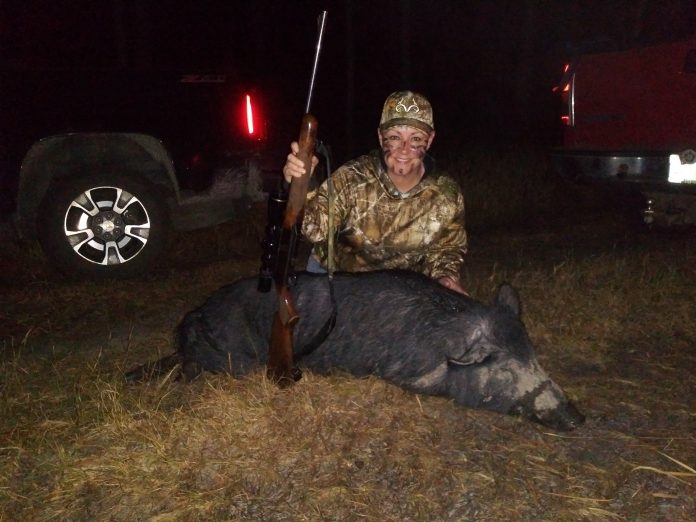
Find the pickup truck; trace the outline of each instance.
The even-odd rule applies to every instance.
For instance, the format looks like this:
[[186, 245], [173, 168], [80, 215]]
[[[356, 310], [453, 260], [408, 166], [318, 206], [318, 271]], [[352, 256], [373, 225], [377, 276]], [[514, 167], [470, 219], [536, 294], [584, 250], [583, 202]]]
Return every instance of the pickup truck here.
[[273, 190], [283, 154], [273, 152], [262, 108], [268, 109], [271, 92], [243, 83], [233, 74], [201, 74], [168, 72], [118, 71], [3, 71], [0, 80], [3, 95], [0, 99], [0, 164], [5, 206], [12, 207], [14, 228], [21, 239], [37, 239], [53, 265], [68, 275], [83, 277], [127, 277], [142, 274], [151, 268], [165, 248], [172, 231], [206, 227], [229, 220], [247, 202], [264, 199], [264, 193]]
[[556, 173], [576, 180], [637, 190], [644, 196], [643, 220], [650, 225], [696, 224], [696, 36], [688, 39], [620, 50], [579, 54], [566, 64], [560, 82], [554, 89], [561, 97], [563, 133], [563, 145], [551, 151], [551, 166]]

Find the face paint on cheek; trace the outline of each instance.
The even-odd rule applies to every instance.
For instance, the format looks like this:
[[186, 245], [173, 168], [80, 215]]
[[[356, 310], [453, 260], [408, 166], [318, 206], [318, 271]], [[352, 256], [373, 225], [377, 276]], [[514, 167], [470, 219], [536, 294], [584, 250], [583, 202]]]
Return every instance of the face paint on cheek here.
[[382, 145], [383, 159], [389, 170], [395, 169], [395, 161], [392, 156], [397, 147], [392, 143], [387, 140], [383, 140]]
[[382, 150], [385, 157], [392, 154], [392, 152], [398, 148], [396, 144], [386, 139], [382, 141]]
[[419, 145], [417, 146], [413, 146], [412, 149], [416, 155], [417, 159], [422, 159], [426, 154], [427, 150], [425, 145]]

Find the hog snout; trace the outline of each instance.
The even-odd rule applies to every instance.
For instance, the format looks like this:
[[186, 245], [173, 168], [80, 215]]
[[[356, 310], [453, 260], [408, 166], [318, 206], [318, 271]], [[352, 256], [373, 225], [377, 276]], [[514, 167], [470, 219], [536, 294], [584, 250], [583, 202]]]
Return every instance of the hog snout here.
[[556, 431], [571, 431], [583, 424], [585, 420], [585, 416], [575, 407], [573, 403], [568, 402], [564, 405], [554, 410], [542, 412], [522, 412], [522, 415], [531, 420]]
[[584, 423], [585, 419], [584, 415], [568, 400], [560, 389], [549, 380], [544, 385], [540, 386], [534, 393], [529, 394], [518, 404], [512, 407], [509, 413], [520, 415], [557, 431], [572, 431]]

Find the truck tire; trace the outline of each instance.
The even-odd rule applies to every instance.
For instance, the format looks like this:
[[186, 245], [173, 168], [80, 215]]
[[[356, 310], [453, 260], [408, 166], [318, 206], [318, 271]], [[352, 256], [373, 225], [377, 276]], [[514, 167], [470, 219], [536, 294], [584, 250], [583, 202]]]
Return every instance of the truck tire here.
[[142, 177], [105, 173], [100, 175], [64, 180], [54, 183], [37, 211], [38, 238], [44, 252], [57, 269], [71, 277], [84, 277], [93, 279], [137, 277], [149, 271], [157, 261], [167, 243], [170, 232], [170, 224], [166, 205], [162, 198], [158, 198], [150, 183]]

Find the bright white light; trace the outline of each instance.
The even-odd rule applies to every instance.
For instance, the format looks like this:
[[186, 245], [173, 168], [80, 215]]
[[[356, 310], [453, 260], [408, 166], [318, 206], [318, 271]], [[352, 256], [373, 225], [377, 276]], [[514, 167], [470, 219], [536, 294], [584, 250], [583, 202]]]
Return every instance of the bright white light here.
[[669, 172], [668, 181], [672, 183], [696, 183], [696, 163], [688, 164], [682, 164], [678, 154], [671, 154], [669, 157]]

